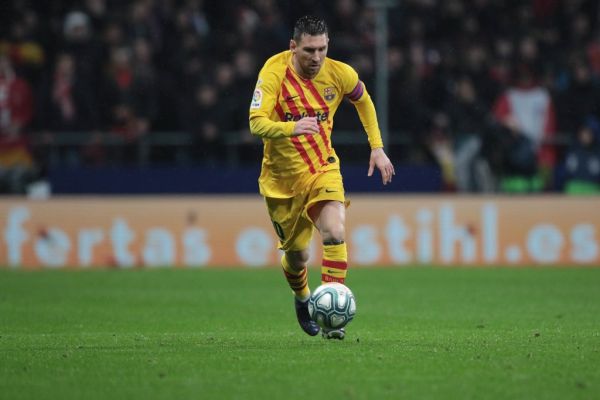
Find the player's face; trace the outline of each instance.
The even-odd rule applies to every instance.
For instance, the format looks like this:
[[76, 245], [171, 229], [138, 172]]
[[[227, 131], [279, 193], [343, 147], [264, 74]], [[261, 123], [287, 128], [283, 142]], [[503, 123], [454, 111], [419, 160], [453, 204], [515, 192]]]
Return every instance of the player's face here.
[[301, 40], [297, 42], [291, 39], [290, 48], [293, 54], [293, 61], [296, 72], [302, 76], [302, 77], [310, 79], [315, 77], [320, 70], [327, 54], [329, 37], [325, 34], [313, 36], [311, 35], [302, 35]]

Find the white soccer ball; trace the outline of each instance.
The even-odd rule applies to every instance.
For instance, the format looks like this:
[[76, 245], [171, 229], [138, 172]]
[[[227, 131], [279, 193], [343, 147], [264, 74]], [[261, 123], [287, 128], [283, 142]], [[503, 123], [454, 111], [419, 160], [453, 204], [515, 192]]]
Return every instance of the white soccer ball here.
[[356, 303], [355, 298], [351, 290], [343, 284], [334, 282], [321, 285], [310, 296], [308, 307], [309, 313], [312, 319], [320, 326], [326, 329], [340, 329], [349, 323], [354, 317], [356, 313]]

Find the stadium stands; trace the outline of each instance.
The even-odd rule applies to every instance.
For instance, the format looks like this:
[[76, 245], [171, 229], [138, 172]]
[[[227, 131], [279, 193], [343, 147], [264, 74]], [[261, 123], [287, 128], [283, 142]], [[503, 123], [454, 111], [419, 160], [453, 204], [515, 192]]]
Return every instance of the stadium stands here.
[[[3, 170], [11, 167], [5, 154], [14, 147], [8, 139], [17, 136], [29, 143], [37, 177], [57, 177], [59, 172], [92, 166], [97, 171], [119, 168], [255, 168], [259, 162], [261, 144], [247, 133], [247, 108], [259, 65], [271, 54], [288, 46], [292, 22], [300, 15], [310, 12], [326, 16], [331, 28], [331, 56], [351, 63], [374, 93], [374, 64], [375, 16], [366, 0], [313, 1], [232, 0], [226, 1], [93, 0], [40, 2], [24, 0], [9, 3], [0, 15], [0, 55], [6, 65], [0, 72], [0, 88], [10, 99], [20, 95], [9, 90], [12, 74], [25, 82], [19, 90], [31, 93], [32, 101], [16, 112], [13, 102], [0, 100], [3, 118], [0, 127], [0, 162]], [[561, 190], [562, 183], [552, 179], [563, 166], [566, 151], [581, 126], [592, 116], [600, 117], [600, 23], [598, 2], [590, 0], [569, 1], [535, 0], [516, 2], [493, 0], [401, 0], [389, 12], [390, 157], [398, 164], [442, 171], [438, 186], [427, 190], [464, 191], [501, 191], [503, 179], [520, 175], [507, 155], [514, 154], [514, 145], [532, 136], [531, 120], [548, 119], [542, 140], [533, 149], [542, 153], [525, 178], [541, 181], [537, 190]], [[353, 148], [365, 138], [357, 131], [359, 124], [350, 107], [342, 107], [337, 117], [334, 141], [342, 154], [352, 154], [346, 163], [366, 164], [367, 153]], [[513, 116], [507, 109], [517, 93], [535, 111]], [[544, 92], [545, 115], [537, 115], [536, 94]], [[592, 154], [599, 154], [597, 139], [592, 145]], [[23, 187], [12, 189], [5, 185], [1, 191], [23, 191]], [[532, 80], [524, 84], [523, 73]], [[548, 147], [554, 155], [548, 159]]]

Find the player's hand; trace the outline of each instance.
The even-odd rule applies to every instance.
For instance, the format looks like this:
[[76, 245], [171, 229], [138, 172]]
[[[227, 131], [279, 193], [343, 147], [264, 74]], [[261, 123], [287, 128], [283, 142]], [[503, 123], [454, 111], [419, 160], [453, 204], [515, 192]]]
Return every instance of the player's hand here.
[[296, 122], [293, 131], [292, 136], [307, 135], [312, 135], [319, 132], [319, 128], [316, 117], [304, 117]]
[[377, 149], [372, 149], [369, 164], [368, 177], [372, 176], [374, 171], [375, 167], [377, 167], [381, 173], [382, 181], [384, 185], [392, 181], [392, 177], [395, 173], [394, 167], [382, 148], [375, 148]]

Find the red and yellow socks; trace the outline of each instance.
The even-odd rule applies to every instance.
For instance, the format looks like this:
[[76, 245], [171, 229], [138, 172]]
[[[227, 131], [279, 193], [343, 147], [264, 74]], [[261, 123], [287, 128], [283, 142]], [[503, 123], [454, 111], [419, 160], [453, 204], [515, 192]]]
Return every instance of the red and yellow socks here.
[[347, 250], [345, 242], [342, 241], [338, 243], [323, 243], [323, 259], [321, 271], [322, 272], [321, 279], [322, 283], [335, 282], [344, 283], [347, 273]]
[[[344, 241], [332, 243], [332, 242], [323, 243], [323, 258], [321, 270], [321, 283], [333, 282], [344, 283], [347, 273], [347, 248]], [[303, 301], [307, 300], [310, 296], [310, 290], [308, 286], [307, 271], [306, 267], [300, 270], [294, 270], [289, 264], [284, 253], [281, 259], [283, 272], [290, 287], [298, 300]]]
[[308, 286], [307, 275], [307, 268], [305, 267], [299, 271], [292, 269], [287, 261], [285, 254], [282, 255], [281, 262], [284, 274], [288, 283], [290, 287], [294, 292], [298, 300], [302, 301], [306, 301], [310, 296], [310, 290]]

